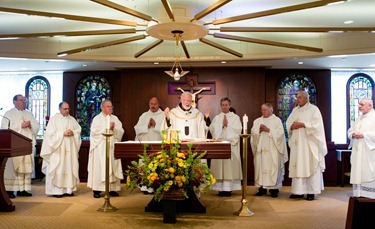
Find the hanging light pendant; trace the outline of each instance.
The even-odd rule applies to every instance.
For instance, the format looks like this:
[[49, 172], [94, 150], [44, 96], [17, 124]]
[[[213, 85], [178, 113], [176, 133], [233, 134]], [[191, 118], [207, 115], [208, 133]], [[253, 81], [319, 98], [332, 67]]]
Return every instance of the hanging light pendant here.
[[183, 70], [181, 65], [177, 58], [176, 59], [170, 71], [165, 71], [165, 73], [174, 78], [175, 81], [177, 81], [182, 77], [186, 75], [190, 71], [185, 71]]

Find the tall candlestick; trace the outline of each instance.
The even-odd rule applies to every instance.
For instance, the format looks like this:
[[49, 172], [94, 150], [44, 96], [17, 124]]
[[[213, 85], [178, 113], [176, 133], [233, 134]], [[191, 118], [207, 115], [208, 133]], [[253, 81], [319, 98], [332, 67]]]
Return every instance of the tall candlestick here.
[[107, 115], [106, 118], [106, 129], [109, 130], [110, 128], [110, 115]]
[[247, 130], [248, 116], [245, 114], [243, 117], [243, 133], [246, 134], [247, 134]]

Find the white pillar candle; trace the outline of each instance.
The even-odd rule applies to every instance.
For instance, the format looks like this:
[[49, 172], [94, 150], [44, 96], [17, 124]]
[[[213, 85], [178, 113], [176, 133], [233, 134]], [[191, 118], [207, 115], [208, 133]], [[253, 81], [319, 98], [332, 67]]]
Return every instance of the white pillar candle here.
[[243, 133], [246, 134], [247, 132], [247, 126], [248, 120], [248, 116], [245, 114], [243, 117]]
[[106, 118], [106, 129], [109, 130], [110, 128], [110, 115], [107, 115]]

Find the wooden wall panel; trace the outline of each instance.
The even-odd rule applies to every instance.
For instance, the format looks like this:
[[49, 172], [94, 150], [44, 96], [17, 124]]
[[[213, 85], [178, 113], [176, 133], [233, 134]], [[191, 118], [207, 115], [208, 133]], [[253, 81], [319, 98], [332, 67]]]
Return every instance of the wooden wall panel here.
[[[330, 141], [331, 125], [331, 119], [330, 70], [278, 70], [259, 68], [245, 67], [237, 68], [233, 67], [205, 68], [191, 68], [189, 74], [197, 75], [198, 79], [198, 83], [211, 82], [216, 82], [216, 93], [213, 95], [203, 93], [199, 94], [201, 98], [198, 103], [198, 109], [204, 114], [208, 109], [212, 120], [220, 111], [220, 99], [224, 97], [229, 97], [237, 113], [241, 118], [246, 113], [249, 118], [248, 129], [251, 129], [253, 121], [261, 115], [260, 108], [264, 102], [271, 102], [276, 108], [276, 89], [277, 85], [282, 78], [289, 74], [298, 72], [307, 75], [316, 83], [318, 92], [317, 101], [323, 117], [325, 128], [327, 141]], [[119, 117], [123, 124], [125, 130], [125, 134], [122, 140], [131, 140], [135, 138], [134, 126], [137, 122], [140, 115], [144, 112], [148, 110], [149, 99], [154, 96], [158, 97], [162, 109], [167, 107], [174, 108], [179, 102], [179, 95], [168, 95], [168, 82], [174, 82], [174, 79], [163, 72], [169, 69], [158, 68], [148, 69], [125, 69], [121, 71], [77, 72], [64, 72], [63, 87], [64, 94], [63, 99], [68, 102], [74, 107], [75, 85], [81, 78], [90, 74], [102, 75], [110, 81], [113, 88], [113, 100], [115, 107], [114, 113]], [[325, 182], [331, 184], [336, 182], [335, 176], [337, 176], [336, 165], [327, 165], [325, 177]], [[249, 185], [253, 184], [254, 177], [252, 152], [249, 143], [248, 156], [248, 179]], [[335, 163], [334, 155], [330, 155], [327, 161], [329, 164]], [[180, 79], [179, 83], [186, 83], [186, 76]], [[127, 160], [122, 164], [126, 169]], [[289, 184], [290, 180], [286, 179], [285, 183]], [[70, 113], [74, 114], [75, 110], [73, 108]]]

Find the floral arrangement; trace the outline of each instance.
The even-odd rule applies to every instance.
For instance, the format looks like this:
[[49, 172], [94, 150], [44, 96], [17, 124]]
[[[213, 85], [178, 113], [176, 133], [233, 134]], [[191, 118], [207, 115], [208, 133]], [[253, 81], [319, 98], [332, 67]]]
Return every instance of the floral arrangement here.
[[126, 187], [132, 190], [143, 185], [153, 189], [155, 193], [155, 199], [159, 201], [162, 199], [165, 194], [174, 191], [181, 191], [186, 198], [188, 198], [187, 191], [192, 188], [196, 193], [208, 191], [210, 186], [216, 182], [216, 181], [207, 165], [199, 160], [207, 153], [193, 153], [191, 149], [192, 145], [188, 144], [189, 151], [181, 150], [179, 141], [164, 140], [162, 143], [162, 147], [161, 151], [154, 153], [148, 155], [146, 151], [147, 145], [144, 145], [145, 149], [143, 155], [140, 155], [141, 162], [132, 161], [132, 163], [126, 171], [127, 178]]

